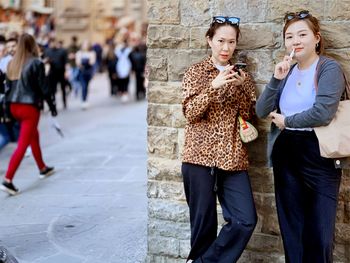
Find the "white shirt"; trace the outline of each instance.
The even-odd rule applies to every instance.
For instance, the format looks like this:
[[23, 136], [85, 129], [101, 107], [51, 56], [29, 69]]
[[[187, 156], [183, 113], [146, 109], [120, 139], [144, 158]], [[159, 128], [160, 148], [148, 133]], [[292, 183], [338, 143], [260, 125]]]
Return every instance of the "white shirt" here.
[[[315, 79], [316, 67], [318, 62], [318, 58], [310, 67], [304, 70], [300, 70], [297, 65], [294, 67], [288, 79], [282, 92], [280, 100], [280, 104], [281, 114], [287, 117], [307, 110], [311, 108], [314, 104], [316, 95], [315, 84]], [[297, 130], [312, 130], [312, 128], [288, 128], [286, 129]]]
[[11, 55], [6, 55], [6, 56], [0, 59], [0, 70], [4, 73], [8, 72], [7, 71], [7, 67], [9, 62], [11, 61], [12, 57]]

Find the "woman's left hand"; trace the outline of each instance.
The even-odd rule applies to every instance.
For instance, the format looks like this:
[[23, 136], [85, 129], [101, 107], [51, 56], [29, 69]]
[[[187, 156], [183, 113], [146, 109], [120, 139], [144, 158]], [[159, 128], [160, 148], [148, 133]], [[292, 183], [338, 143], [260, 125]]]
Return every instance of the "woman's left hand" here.
[[275, 112], [271, 112], [269, 115], [269, 116], [271, 119], [273, 123], [275, 123], [276, 126], [281, 130], [283, 130], [285, 127], [285, 117], [281, 114]]

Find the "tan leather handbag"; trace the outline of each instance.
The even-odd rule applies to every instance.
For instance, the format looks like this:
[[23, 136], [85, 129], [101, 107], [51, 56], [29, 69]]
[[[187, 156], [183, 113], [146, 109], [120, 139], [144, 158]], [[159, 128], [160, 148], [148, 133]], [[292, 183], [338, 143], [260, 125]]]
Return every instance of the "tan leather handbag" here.
[[[316, 127], [314, 129], [319, 142], [320, 152], [322, 157], [331, 158], [339, 158], [350, 157], [350, 86], [348, 82], [345, 77], [346, 83], [345, 100], [340, 101], [337, 111], [333, 119], [330, 124], [326, 126]], [[316, 86], [316, 93], [317, 91], [317, 84]]]

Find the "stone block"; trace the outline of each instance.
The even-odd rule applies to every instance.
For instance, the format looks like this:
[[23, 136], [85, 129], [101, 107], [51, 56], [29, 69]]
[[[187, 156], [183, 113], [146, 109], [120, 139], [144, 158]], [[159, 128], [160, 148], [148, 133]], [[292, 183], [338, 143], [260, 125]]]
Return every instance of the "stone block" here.
[[206, 0], [200, 0], [192, 1], [182, 0], [182, 4], [180, 6], [181, 25], [193, 27], [193, 26], [197, 26], [210, 25], [211, 21], [210, 6], [210, 2]]
[[149, 103], [148, 105], [147, 114], [147, 122], [149, 126], [160, 126], [171, 127], [172, 125], [172, 114], [171, 107], [170, 105]]
[[148, 238], [148, 251], [150, 254], [161, 255], [165, 255], [174, 257], [178, 257], [179, 255], [179, 242], [176, 238], [163, 237], [156, 235], [155, 236], [149, 235]]
[[181, 201], [186, 201], [183, 184], [182, 182], [174, 182], [154, 181], [150, 181], [149, 179], [148, 184], [148, 188], [147, 195], [149, 198], [160, 199], [166, 199], [169, 201], [174, 201], [172, 200]]
[[179, 158], [181, 161], [183, 154], [184, 145], [185, 135], [185, 129], [178, 129], [178, 137], [179, 153]]
[[246, 53], [247, 55], [247, 59], [248, 69], [251, 73], [255, 82], [255, 83], [260, 84], [264, 83], [262, 84], [268, 83], [272, 75], [274, 69], [273, 52], [270, 50], [255, 50], [251, 51], [247, 51]]
[[254, 192], [263, 193], [274, 193], [274, 185], [272, 169], [270, 168], [258, 166], [259, 167], [253, 166], [254, 167], [250, 166], [249, 172], [252, 188]]
[[167, 1], [155, 0], [148, 0], [148, 10], [147, 14], [148, 18], [150, 24], [179, 24], [180, 22], [180, 0]]
[[279, 47], [283, 44], [279, 41], [280, 29], [276, 30], [276, 27], [271, 23], [267, 23], [263, 24], [244, 24], [240, 27], [241, 31], [241, 35], [238, 42], [237, 49], [240, 50], [269, 49]]
[[[190, 237], [186, 240], [179, 240], [180, 244], [180, 256], [183, 258], [187, 258], [188, 255], [190, 251], [191, 246], [190, 245]], [[190, 233], [190, 230], [189, 231]]]
[[178, 134], [177, 129], [160, 127], [148, 127], [148, 153], [156, 157], [161, 157], [166, 158], [173, 159], [177, 158], [178, 154]]
[[169, 202], [169, 200], [154, 199], [150, 198], [149, 199], [148, 211], [149, 217], [149, 221], [156, 219], [166, 220], [170, 221], [179, 222], [189, 222], [189, 216], [188, 207], [186, 202], [181, 202], [177, 201]]
[[350, 1], [348, 0], [336, 0], [332, 1], [324, 1], [324, 18], [327, 20], [332, 20], [330, 21], [339, 20], [350, 20]]
[[311, 14], [319, 19], [323, 19], [324, 9], [324, 0], [313, 0], [315, 1], [309, 0], [305, 1], [301, 0], [293, 0], [295, 1], [283, 0], [279, 1], [273, 0], [268, 0], [266, 19], [266, 21], [273, 21], [280, 23], [282, 32], [283, 22], [284, 16], [286, 12], [295, 12], [301, 10], [309, 10]]
[[148, 101], [152, 103], [167, 104], [181, 104], [182, 102], [182, 91], [181, 82], [161, 82], [151, 81], [149, 86], [148, 89]]
[[350, 177], [343, 174], [341, 183], [340, 188], [339, 196], [339, 200], [346, 202], [350, 202]]
[[167, 61], [164, 51], [156, 50], [152, 50], [152, 49], [148, 51], [147, 56], [147, 64], [149, 68], [149, 80], [152, 81], [166, 81], [168, 80]]
[[216, 5], [213, 8], [215, 14], [223, 15], [228, 16], [237, 16], [241, 18], [241, 24], [249, 22], [266, 22], [265, 18], [267, 10], [267, 0], [249, 0], [251, 1], [239, 0], [234, 1], [226, 0], [218, 1]]
[[253, 251], [246, 249], [243, 253], [239, 260], [238, 259], [237, 263], [285, 263], [284, 256], [279, 253], [259, 252]]
[[192, 27], [190, 30], [190, 48], [193, 49], [207, 49], [207, 42], [206, 37], [205, 35], [209, 27], [209, 26], [207, 27]]
[[261, 233], [278, 236], [280, 232], [277, 215], [274, 194], [266, 194], [254, 193], [254, 199], [258, 214], [259, 214], [262, 226], [261, 229]]
[[152, 255], [148, 255], [146, 259], [146, 263], [184, 263], [185, 259], [183, 258], [175, 258], [168, 256], [162, 256]]
[[343, 244], [350, 244], [350, 224], [337, 223], [335, 229], [335, 237], [336, 243]]
[[162, 220], [152, 220], [148, 225], [148, 234], [151, 236], [156, 236], [167, 237], [176, 239], [185, 240], [189, 243], [190, 237], [190, 224], [186, 222], [187, 223], [182, 223], [170, 221]]
[[148, 125], [153, 126], [161, 126], [178, 128], [184, 126], [186, 121], [184, 116], [183, 115], [182, 110], [182, 106], [180, 105], [176, 105], [156, 104], [150, 103], [148, 107], [147, 117]]
[[349, 34], [345, 34], [343, 33], [348, 31], [350, 27], [350, 21], [348, 21], [344, 22], [344, 21], [337, 22], [331, 21], [333, 22], [323, 22], [321, 26], [322, 37], [323, 36], [325, 40], [325, 47], [328, 48], [338, 49], [341, 48], [349, 48], [350, 46], [350, 38]]
[[277, 252], [283, 252], [283, 250], [282, 241], [280, 236], [276, 236], [259, 233], [254, 233], [251, 238], [247, 246], [247, 249], [259, 252], [268, 252], [272, 253]]
[[349, 262], [350, 258], [349, 252], [350, 250], [350, 244], [345, 245], [336, 243], [334, 249], [333, 253], [334, 257], [334, 263], [345, 263]]
[[150, 48], [165, 48], [170, 49], [168, 48], [174, 49], [176, 48], [181, 49], [185, 49], [189, 47], [190, 37], [190, 30], [187, 28], [182, 26], [168, 25], [151, 25], [148, 27], [147, 38], [147, 46]]
[[181, 160], [175, 159], [177, 160], [171, 160], [164, 158], [149, 157], [148, 162], [148, 179], [150, 180], [154, 180], [171, 181], [182, 182], [181, 167]]
[[170, 81], [182, 81], [185, 70], [191, 66], [193, 64], [198, 62], [203, 59], [206, 55], [204, 50], [169, 50], [168, 54], [167, 55], [168, 66], [169, 78]]
[[[259, 130], [259, 134], [258, 138], [254, 141], [248, 144], [247, 143], [248, 151], [248, 157], [250, 166], [258, 167], [262, 167], [267, 166], [268, 163], [266, 150], [267, 144], [267, 134], [265, 131]], [[258, 126], [254, 124], [255, 127], [258, 128]]]

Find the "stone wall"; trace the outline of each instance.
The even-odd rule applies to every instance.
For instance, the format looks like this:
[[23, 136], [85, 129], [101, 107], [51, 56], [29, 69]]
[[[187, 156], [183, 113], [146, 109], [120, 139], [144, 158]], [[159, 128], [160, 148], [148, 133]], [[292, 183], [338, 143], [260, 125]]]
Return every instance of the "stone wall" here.
[[[180, 171], [182, 149], [183, 145], [185, 120], [181, 111], [181, 82], [185, 68], [202, 59], [207, 53], [204, 35], [213, 15], [232, 15], [241, 17], [242, 37], [238, 46], [238, 51], [243, 50], [247, 51], [249, 68], [255, 79], [258, 94], [262, 90], [273, 72], [274, 63], [280, 60], [284, 53], [283, 42], [281, 35], [283, 14], [287, 11], [296, 11], [296, 7], [307, 9], [322, 21], [323, 34], [326, 38], [327, 49], [329, 53], [341, 59], [344, 67], [350, 73], [350, 36], [348, 32], [350, 27], [350, 0], [287, 1], [267, 0], [198, 0], [194, 1], [182, 0], [148, 0], [149, 29], [148, 34], [148, 63], [150, 67], [150, 81], [148, 95], [149, 104], [148, 109], [148, 198], [149, 202], [148, 241], [148, 251], [147, 262], [183, 262], [189, 250], [190, 231], [188, 209], [185, 199]], [[265, 150], [266, 146], [266, 135], [270, 124], [266, 121], [260, 120], [256, 123], [260, 131], [259, 139], [249, 145], [251, 167], [250, 172], [259, 218], [258, 225], [240, 262], [284, 262], [283, 252], [275, 210], [272, 173], [266, 166]], [[350, 172], [344, 172], [337, 216], [335, 262], [350, 262]]]

